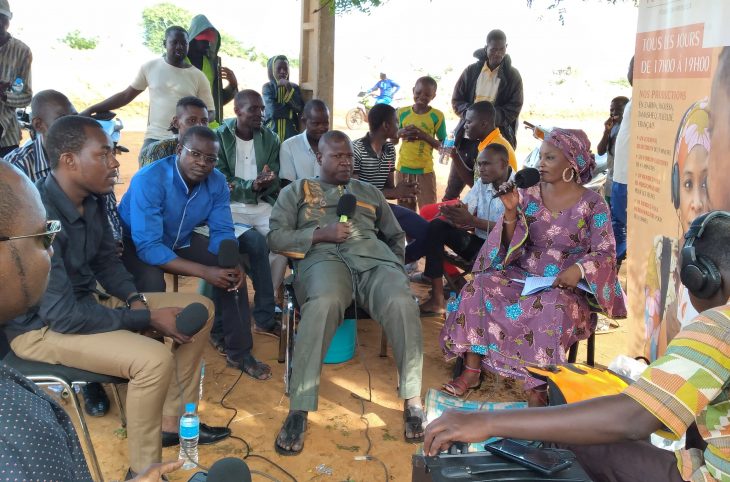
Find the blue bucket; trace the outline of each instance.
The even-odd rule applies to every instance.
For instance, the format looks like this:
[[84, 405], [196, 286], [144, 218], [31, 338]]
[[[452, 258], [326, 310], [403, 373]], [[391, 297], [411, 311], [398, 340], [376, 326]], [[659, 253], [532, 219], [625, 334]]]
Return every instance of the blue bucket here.
[[354, 357], [356, 344], [356, 333], [357, 327], [355, 319], [345, 319], [337, 329], [324, 359], [324, 363], [329, 364], [336, 364], [348, 361]]

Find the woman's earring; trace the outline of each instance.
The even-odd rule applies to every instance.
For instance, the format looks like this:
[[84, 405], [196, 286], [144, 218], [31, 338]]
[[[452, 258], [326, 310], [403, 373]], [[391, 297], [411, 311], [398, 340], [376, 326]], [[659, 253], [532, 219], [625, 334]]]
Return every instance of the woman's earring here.
[[[562, 174], [562, 178], [564, 182], [568, 183], [573, 181], [575, 177], [575, 171], [572, 167], [569, 167], [565, 168]], [[566, 171], [570, 171], [570, 177], [566, 179]]]

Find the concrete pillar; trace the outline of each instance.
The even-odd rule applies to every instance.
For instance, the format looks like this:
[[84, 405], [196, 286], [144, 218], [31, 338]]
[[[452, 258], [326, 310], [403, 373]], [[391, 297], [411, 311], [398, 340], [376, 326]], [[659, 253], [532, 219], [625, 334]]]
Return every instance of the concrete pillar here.
[[333, 103], [334, 79], [335, 18], [328, 4], [323, 7], [320, 6], [320, 0], [302, 0], [301, 39], [300, 64], [300, 87], [305, 101], [315, 98], [322, 99], [330, 108], [330, 112], [334, 111]]

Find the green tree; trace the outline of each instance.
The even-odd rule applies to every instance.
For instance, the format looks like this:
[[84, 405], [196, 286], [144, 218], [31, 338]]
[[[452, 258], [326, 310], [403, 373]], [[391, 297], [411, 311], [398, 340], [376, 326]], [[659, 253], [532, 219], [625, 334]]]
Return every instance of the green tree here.
[[144, 45], [154, 52], [159, 53], [164, 53], [164, 32], [169, 26], [177, 25], [187, 29], [191, 21], [193, 16], [190, 12], [171, 3], [162, 3], [145, 8], [142, 13], [142, 21]]
[[70, 47], [77, 50], [91, 50], [95, 49], [98, 43], [98, 38], [94, 37], [83, 37], [79, 30], [75, 30], [68, 33], [64, 38], [60, 39], [60, 42], [64, 43]]

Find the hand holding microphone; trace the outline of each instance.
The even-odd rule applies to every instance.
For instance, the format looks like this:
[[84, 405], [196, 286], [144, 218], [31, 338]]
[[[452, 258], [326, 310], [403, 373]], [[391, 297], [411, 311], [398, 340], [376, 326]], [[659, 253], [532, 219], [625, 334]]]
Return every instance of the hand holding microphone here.
[[218, 268], [211, 266], [212, 280], [207, 280], [217, 287], [223, 289], [227, 289], [230, 291], [237, 290], [241, 287], [244, 278], [239, 265], [239, 250], [238, 241], [234, 239], [225, 239], [220, 242], [218, 257]]
[[330, 224], [316, 230], [313, 239], [313, 243], [327, 242], [334, 243], [343, 243], [350, 237], [352, 230], [352, 224], [348, 221], [355, 213], [357, 201], [355, 196], [349, 193], [345, 193], [339, 199], [336, 213], [339, 218], [339, 222]]

